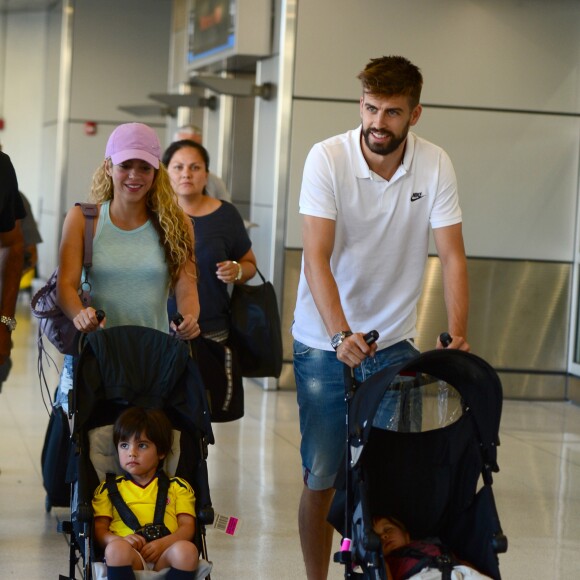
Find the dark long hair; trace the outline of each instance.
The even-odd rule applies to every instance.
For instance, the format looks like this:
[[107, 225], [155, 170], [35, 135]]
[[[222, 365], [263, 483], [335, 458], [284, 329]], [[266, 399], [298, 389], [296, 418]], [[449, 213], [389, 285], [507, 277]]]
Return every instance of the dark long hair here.
[[210, 160], [208, 151], [200, 144], [194, 141], [185, 138], [184, 140], [176, 141], [169, 145], [163, 154], [162, 158], [162, 162], [165, 166], [167, 168], [174, 154], [181, 149], [186, 148], [192, 148], [198, 150], [202, 157], [205, 163], [206, 169], [209, 173], [209, 166]]

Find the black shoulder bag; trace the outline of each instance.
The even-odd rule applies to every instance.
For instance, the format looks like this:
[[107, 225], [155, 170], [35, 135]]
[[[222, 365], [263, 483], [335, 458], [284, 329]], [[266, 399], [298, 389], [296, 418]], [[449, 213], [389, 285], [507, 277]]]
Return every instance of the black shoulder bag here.
[[230, 334], [229, 343], [237, 354], [243, 377], [279, 377], [282, 369], [282, 347], [281, 324], [276, 295], [273, 285], [265, 279], [261, 272], [257, 268], [257, 273], [262, 280], [262, 284], [255, 285], [243, 284], [234, 284], [230, 304]]

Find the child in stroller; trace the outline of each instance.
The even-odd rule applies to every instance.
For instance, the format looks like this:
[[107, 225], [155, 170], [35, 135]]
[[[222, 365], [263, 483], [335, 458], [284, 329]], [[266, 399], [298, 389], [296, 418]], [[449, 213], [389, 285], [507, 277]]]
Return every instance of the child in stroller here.
[[116, 503], [112, 498], [114, 493], [107, 478], [97, 489], [93, 500], [95, 540], [105, 551], [108, 579], [113, 580], [135, 579], [133, 570], [148, 569], [159, 570], [170, 567], [166, 579], [171, 580], [193, 578], [199, 557], [198, 550], [193, 542], [195, 527], [194, 491], [184, 479], [170, 478], [167, 493], [168, 499], [160, 504], [164, 507], [163, 524], [155, 524], [154, 515], [161, 494], [162, 479], [168, 477], [163, 470], [163, 461], [171, 451], [173, 436], [172, 426], [167, 417], [161, 410], [132, 407], [123, 412], [115, 422], [113, 434], [114, 445], [118, 452], [120, 466], [128, 475], [115, 476], [115, 485], [125, 506], [131, 505], [130, 511], [137, 516], [139, 522], [153, 522], [153, 535], [146, 525], [135, 531], [124, 520], [124, 511], [115, 510]]
[[[425, 352], [405, 363], [384, 369], [359, 385], [346, 381], [348, 437], [343, 465], [335, 481], [336, 492], [328, 519], [347, 542], [333, 558], [345, 566], [345, 578], [370, 578], [380, 580], [387, 579], [380, 539], [373, 529], [373, 516], [389, 514], [404, 522], [412, 538], [438, 538], [462, 561], [469, 562], [493, 580], [501, 580], [498, 555], [507, 550], [507, 540], [502, 530], [493, 495], [493, 474], [498, 472], [497, 454], [502, 403], [502, 387], [496, 372], [483, 360], [472, 354], [456, 350], [441, 349]], [[385, 395], [397, 400], [396, 420], [387, 425], [376, 426], [374, 420]], [[414, 400], [421, 399], [421, 429], [416, 432], [413, 418]], [[438, 578], [450, 579], [452, 574], [438, 572]]]
[[[174, 434], [172, 452], [165, 457], [164, 469], [170, 477], [176, 476], [186, 481], [195, 492], [195, 518], [194, 542], [201, 557], [206, 561], [205, 527], [214, 521], [206, 462], [208, 447], [214, 442], [205, 390], [198, 368], [191, 356], [188, 344], [160, 331], [136, 326], [120, 326], [88, 334], [76, 368], [70, 406], [72, 427], [68, 471], [71, 483], [71, 506], [70, 521], [59, 521], [58, 530], [70, 535], [69, 574], [59, 579], [75, 580], [80, 555], [82, 559], [82, 580], [102, 580], [107, 568], [102, 564], [103, 554], [94, 533], [94, 515], [92, 503], [96, 489], [109, 473], [122, 474], [118, 453], [113, 444], [114, 422], [128, 408], [139, 407], [161, 409], [170, 421]], [[205, 578], [212, 567], [201, 559], [195, 574], [197, 578]], [[145, 570], [135, 572], [136, 577], [163, 577], [163, 573]], [[143, 525], [151, 521], [143, 519]]]
[[442, 567], [447, 567], [453, 580], [489, 580], [489, 576], [484, 576], [471, 567], [468, 563], [457, 560], [447, 547], [443, 545], [438, 538], [429, 538], [422, 540], [412, 540], [409, 532], [403, 523], [391, 516], [374, 516], [373, 521], [373, 531], [379, 536], [388, 580], [417, 580], [438, 577]]

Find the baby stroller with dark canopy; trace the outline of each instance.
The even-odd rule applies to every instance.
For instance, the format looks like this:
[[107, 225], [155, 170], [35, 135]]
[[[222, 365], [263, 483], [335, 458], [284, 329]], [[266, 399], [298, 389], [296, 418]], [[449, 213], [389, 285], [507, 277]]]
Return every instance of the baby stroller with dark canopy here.
[[[348, 436], [345, 462], [335, 482], [336, 492], [328, 520], [343, 536], [342, 550], [334, 555], [334, 560], [345, 565], [345, 578], [387, 579], [387, 575], [379, 536], [373, 530], [373, 517], [388, 516], [404, 523], [413, 539], [438, 538], [450, 551], [445, 557], [426, 559], [412, 572], [403, 577], [408, 578], [424, 566], [441, 570], [442, 578], [451, 578], [450, 557], [469, 564], [476, 570], [496, 580], [500, 580], [498, 554], [507, 551], [507, 540], [502, 531], [492, 490], [493, 473], [498, 472], [497, 451], [502, 403], [502, 387], [496, 372], [481, 358], [461, 351], [444, 349], [423, 353], [404, 364], [385, 369], [359, 385], [355, 384], [350, 372], [345, 371], [347, 408]], [[377, 412], [390, 393], [394, 399], [396, 408], [386, 423]]]
[[70, 534], [70, 563], [69, 576], [60, 576], [61, 580], [74, 578], [78, 561], [82, 559], [82, 576], [85, 580], [94, 578], [96, 574], [94, 564], [102, 560], [102, 554], [93, 539], [93, 519], [92, 500], [95, 489], [108, 472], [120, 473], [115, 449], [112, 442], [112, 427], [120, 413], [130, 406], [161, 408], [166, 413], [173, 426], [175, 441], [173, 451], [165, 465], [166, 472], [187, 480], [194, 490], [196, 499], [196, 535], [194, 539], [201, 557], [206, 560], [205, 526], [213, 523], [214, 513], [211, 502], [206, 461], [208, 444], [214, 443], [205, 391], [197, 366], [190, 355], [189, 344], [157, 330], [133, 326], [123, 326], [90, 333], [87, 337], [78, 361], [69, 402], [69, 415], [72, 421], [71, 431], [72, 447], [69, 459], [69, 479], [71, 483], [71, 520], [59, 523], [59, 531]]

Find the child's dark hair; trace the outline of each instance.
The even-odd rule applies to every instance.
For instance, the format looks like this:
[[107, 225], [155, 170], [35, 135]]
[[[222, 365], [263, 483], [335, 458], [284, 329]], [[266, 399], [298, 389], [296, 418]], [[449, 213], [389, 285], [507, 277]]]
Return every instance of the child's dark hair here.
[[171, 452], [173, 441], [173, 431], [171, 423], [164, 412], [159, 409], [155, 409], [140, 407], [130, 407], [121, 414], [117, 419], [114, 426], [113, 439], [116, 448], [120, 441], [128, 441], [135, 436], [145, 436], [156, 445], [158, 454], [166, 457]]
[[386, 519], [392, 524], [396, 526], [403, 532], [408, 534], [409, 532], [406, 526], [398, 519], [392, 516], [373, 516], [372, 521], [373, 527], [382, 519]]
[[408, 96], [412, 109], [419, 104], [423, 82], [422, 75], [419, 68], [402, 56], [384, 56], [379, 58], [371, 59], [364, 70], [356, 77], [361, 81], [364, 93], [384, 97], [389, 97], [397, 95]]

